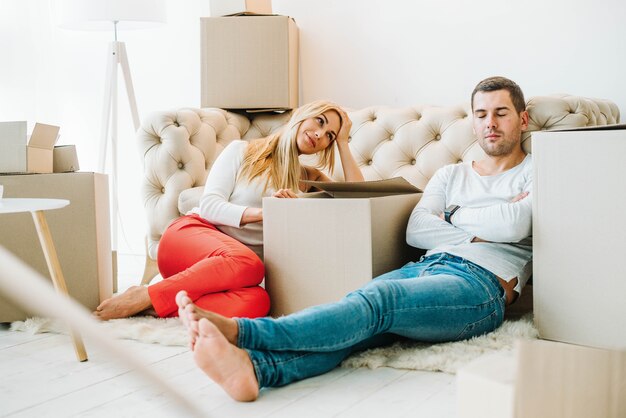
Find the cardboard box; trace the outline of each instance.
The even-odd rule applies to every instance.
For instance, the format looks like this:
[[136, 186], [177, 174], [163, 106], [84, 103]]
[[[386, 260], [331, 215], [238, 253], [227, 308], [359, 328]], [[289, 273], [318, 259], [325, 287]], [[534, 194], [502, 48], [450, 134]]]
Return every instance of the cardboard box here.
[[272, 9], [271, 0], [210, 0], [210, 16], [213, 17], [236, 15], [257, 14], [268, 15], [272, 15]]
[[28, 142], [26, 133], [27, 127], [27, 122], [23, 121], [17, 122], [0, 122], [0, 167], [0, 173], [53, 173], [53, 149], [58, 137], [59, 127], [51, 125], [36, 123], [30, 138]]
[[264, 230], [265, 287], [270, 295], [272, 316], [280, 316], [318, 304], [335, 301], [370, 281], [374, 277], [402, 266], [407, 262], [418, 258], [419, 250], [406, 245], [406, 228], [410, 214], [421, 197], [420, 190], [411, 185], [402, 178], [376, 182], [348, 183], [317, 183], [319, 187], [333, 189], [328, 193], [316, 193], [307, 198], [289, 199], [263, 198]]
[[515, 384], [517, 369], [517, 359], [511, 351], [502, 351], [480, 357], [458, 370], [456, 379], [457, 397], [457, 418], [514, 418], [514, 402]]
[[[519, 357], [515, 390], [515, 405], [514, 410], [516, 418], [587, 418], [591, 417], [614, 418], [626, 418], [626, 351], [598, 349], [568, 344], [537, 340], [531, 341], [521, 341], [517, 349]], [[491, 393], [484, 393], [490, 402], [494, 398]]]
[[273, 109], [290, 109], [298, 107], [298, 30], [294, 20], [286, 16], [241, 16], [237, 17], [221, 17], [201, 18], [201, 106], [228, 109], [262, 110]]
[[74, 172], [80, 169], [75, 145], [64, 145], [62, 146], [55, 146], [53, 152], [53, 173]]
[[593, 417], [614, 418], [626, 416], [626, 351], [607, 350], [541, 340], [519, 340], [513, 352], [500, 352], [480, 357], [459, 370], [457, 376], [457, 415], [461, 418], [586, 418]]
[[[94, 173], [79, 172], [75, 173], [0, 175], [0, 182], [4, 187], [4, 197], [59, 198], [70, 200], [70, 205], [62, 209], [47, 211], [45, 214], [70, 296], [91, 310], [96, 308], [99, 303], [112, 295], [112, 270], [108, 182], [106, 175]], [[50, 277], [30, 213], [0, 214], [0, 244], [35, 269], [45, 277]], [[10, 303], [0, 296], [0, 323], [26, 319], [28, 314]], [[17, 287], [20, 279], [15, 278]]]
[[534, 317], [540, 336], [545, 339], [602, 348], [626, 349], [626, 305], [623, 300], [626, 293], [626, 264], [623, 260], [626, 249], [624, 234], [626, 230], [626, 217], [621, 215], [622, 209], [626, 208], [626, 183], [623, 170], [623, 157], [626, 153], [626, 125], [590, 129], [549, 132], [533, 132], [532, 139], [534, 180], [533, 201], [533, 281]]

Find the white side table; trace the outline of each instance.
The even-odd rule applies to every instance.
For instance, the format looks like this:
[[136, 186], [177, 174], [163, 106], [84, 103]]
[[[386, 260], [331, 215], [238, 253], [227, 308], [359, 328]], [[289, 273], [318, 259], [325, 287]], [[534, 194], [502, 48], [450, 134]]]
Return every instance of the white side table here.
[[[61, 268], [47, 222], [44, 215], [44, 211], [62, 208], [69, 205], [70, 201], [62, 199], [11, 198], [0, 198], [0, 214], [31, 212], [33, 219], [44, 255], [55, 289], [60, 293], [68, 295], [66, 284], [62, 272]], [[80, 335], [72, 330], [71, 333], [76, 354], [79, 361], [85, 361], [88, 359], [85, 348]]]

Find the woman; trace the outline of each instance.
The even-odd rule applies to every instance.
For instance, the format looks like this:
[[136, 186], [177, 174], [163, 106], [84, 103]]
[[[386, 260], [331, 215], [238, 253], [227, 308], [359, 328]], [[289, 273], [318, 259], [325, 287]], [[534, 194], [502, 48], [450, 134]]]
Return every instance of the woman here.
[[230, 317], [264, 317], [269, 311], [270, 302], [266, 291], [259, 285], [265, 276], [262, 260], [262, 198], [270, 196], [281, 198], [296, 198], [296, 191], [308, 190], [301, 180], [332, 181], [317, 168], [299, 164], [299, 155], [319, 154], [319, 167], [332, 172], [335, 159], [333, 141], [337, 144], [345, 179], [349, 181], [362, 181], [363, 177], [349, 149], [348, 140], [351, 122], [346, 113], [338, 106], [324, 101], [315, 101], [294, 111], [289, 121], [280, 132], [251, 142], [237, 140], [230, 143], [218, 157], [210, 171], [199, 206], [186, 215], [174, 220], [161, 237], [157, 258], [159, 269], [164, 280], [149, 286], [135, 286], [101, 303], [93, 314], [103, 320], [126, 317], [146, 311], [160, 317], [178, 316], [178, 310], [174, 296], [183, 289], [197, 306]]

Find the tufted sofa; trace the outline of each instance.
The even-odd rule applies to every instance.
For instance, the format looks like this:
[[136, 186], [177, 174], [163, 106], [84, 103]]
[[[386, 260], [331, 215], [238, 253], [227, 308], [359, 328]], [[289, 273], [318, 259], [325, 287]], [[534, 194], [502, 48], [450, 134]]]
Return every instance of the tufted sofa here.
[[[138, 145], [144, 162], [142, 193], [148, 224], [146, 267], [142, 283], [148, 283], [158, 272], [154, 263], [161, 234], [171, 221], [197, 204], [207, 175], [215, 159], [228, 143], [235, 139], [249, 140], [266, 136], [280, 128], [289, 119], [289, 114], [254, 114], [246, 115], [213, 108], [200, 109], [184, 108], [178, 110], [155, 112], [145, 119], [137, 134]], [[374, 107], [347, 111], [353, 123], [350, 138], [351, 149], [367, 181], [401, 176], [422, 189], [437, 169], [446, 164], [481, 158], [482, 152], [472, 132], [470, 104], [446, 107], [419, 105], [404, 108]], [[531, 152], [531, 131], [559, 129], [619, 123], [619, 109], [612, 101], [565, 95], [532, 97], [528, 102], [529, 130], [522, 136], [525, 151]], [[334, 173], [329, 175], [336, 180], [342, 180], [339, 158]]]

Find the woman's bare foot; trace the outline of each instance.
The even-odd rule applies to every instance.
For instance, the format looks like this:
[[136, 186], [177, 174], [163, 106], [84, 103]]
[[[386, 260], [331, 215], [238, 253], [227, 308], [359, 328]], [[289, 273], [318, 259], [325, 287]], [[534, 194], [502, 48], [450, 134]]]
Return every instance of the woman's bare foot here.
[[198, 333], [197, 322], [203, 318], [207, 319], [216, 326], [225, 338], [232, 344], [236, 345], [238, 334], [238, 325], [235, 320], [204, 309], [200, 308], [194, 304], [185, 291], [180, 291], [176, 296], [176, 302], [179, 307], [178, 311], [179, 317], [190, 333], [190, 339], [191, 347], [193, 350], [194, 340]]
[[199, 368], [226, 391], [232, 398], [238, 401], [253, 401], [258, 397], [259, 387], [251, 360], [247, 352], [231, 344], [214, 324], [205, 318], [201, 318], [197, 323], [198, 335], [195, 342], [194, 359]]
[[98, 306], [93, 314], [100, 319], [105, 320], [120, 318], [126, 318], [136, 314], [152, 307], [148, 291], [148, 287], [144, 286], [132, 286], [124, 292], [111, 298], [105, 300]]

